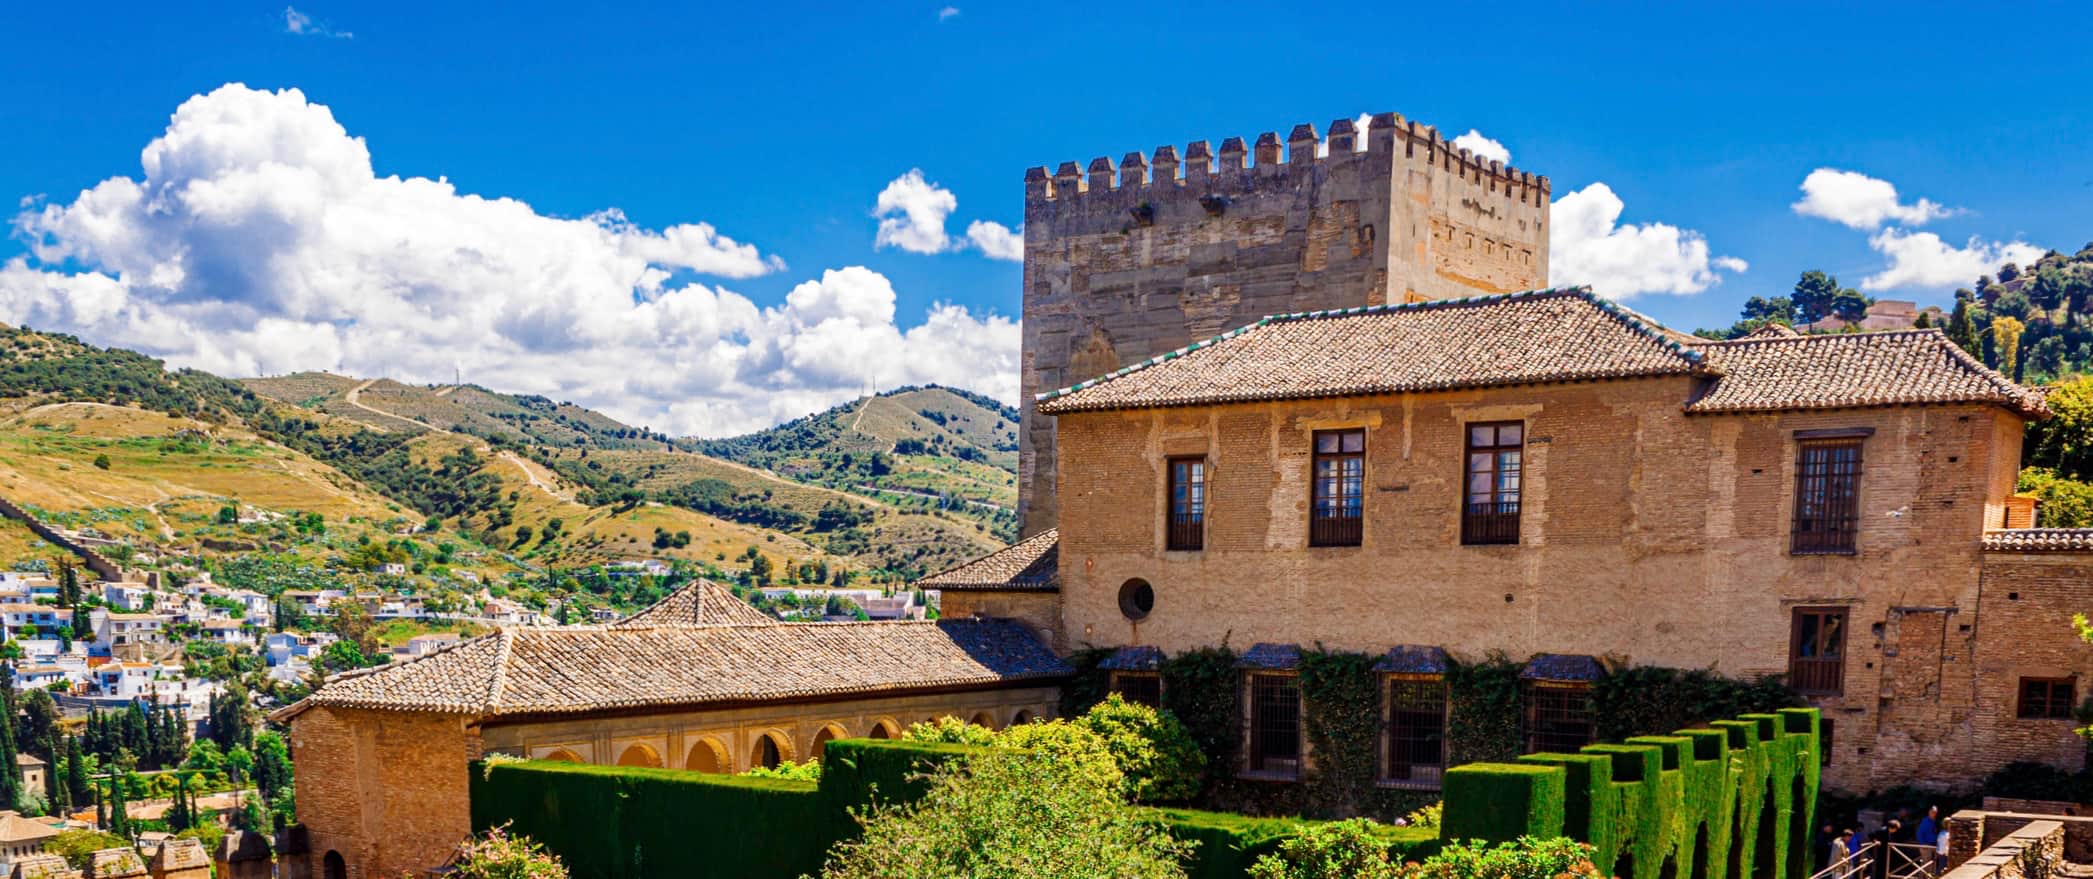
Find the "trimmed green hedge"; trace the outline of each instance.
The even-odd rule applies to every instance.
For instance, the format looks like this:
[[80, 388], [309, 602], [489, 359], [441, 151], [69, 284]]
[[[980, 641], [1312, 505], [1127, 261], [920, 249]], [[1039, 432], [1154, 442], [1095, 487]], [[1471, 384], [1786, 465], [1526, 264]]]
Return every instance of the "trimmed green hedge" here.
[[1451, 769], [1446, 776], [1444, 827], [1448, 838], [1508, 841], [1523, 835], [1566, 835], [1595, 845], [1595, 864], [1605, 873], [1631, 879], [1804, 879], [1811, 871], [1810, 835], [1819, 783], [1817, 710], [1790, 708], [1767, 714], [1754, 713], [1665, 736], [1638, 736], [1621, 743], [1586, 746], [1577, 754], [1535, 754], [1507, 764], [1472, 764]]
[[[1579, 754], [1530, 754], [1513, 763], [1476, 763], [1452, 768], [1444, 779], [1443, 838], [1509, 841], [1522, 836], [1567, 836], [1593, 844], [1601, 871], [1629, 879], [1802, 879], [1809, 874], [1809, 836], [1818, 785], [1816, 710], [1784, 709], [1659, 736], [1585, 747]], [[471, 818], [475, 831], [506, 824], [559, 854], [577, 879], [664, 877], [759, 879], [817, 874], [831, 845], [857, 833], [851, 813], [875, 801], [903, 803], [923, 795], [922, 776], [940, 763], [971, 751], [964, 746], [846, 739], [827, 744], [820, 783], [663, 770], [525, 761], [474, 765], [471, 783]], [[1237, 879], [1260, 856], [1315, 822], [1179, 809], [1144, 809], [1175, 836], [1200, 843], [1187, 872], [1195, 879]], [[1383, 832], [1393, 858], [1415, 861], [1438, 851], [1442, 839], [1427, 829], [1386, 827]]]

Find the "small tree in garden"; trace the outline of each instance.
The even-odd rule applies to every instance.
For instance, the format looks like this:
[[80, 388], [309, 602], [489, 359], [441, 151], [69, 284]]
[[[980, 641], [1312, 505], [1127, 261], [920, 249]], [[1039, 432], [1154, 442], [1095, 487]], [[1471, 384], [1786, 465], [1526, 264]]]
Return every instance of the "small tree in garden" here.
[[945, 716], [932, 721], [913, 724], [903, 733], [903, 739], [912, 742], [988, 746], [996, 743], [995, 731], [982, 726], [968, 723], [952, 716]]
[[462, 844], [454, 875], [462, 879], [567, 879], [569, 873], [559, 858], [528, 837], [508, 834], [503, 827], [494, 827]]
[[1277, 852], [1260, 857], [1248, 872], [1249, 879], [1396, 879], [1399, 868], [1388, 856], [1386, 843], [1374, 837], [1371, 823], [1361, 818], [1311, 826], [1280, 843]]
[[[1207, 758], [1175, 715], [1140, 703], [1128, 702], [1115, 692], [1073, 722], [1101, 736], [1126, 778], [1125, 791], [1134, 802], [1169, 802], [1189, 799], [1199, 792]], [[1007, 735], [1023, 728], [1008, 730]]]
[[941, 765], [930, 777], [927, 795], [907, 806], [877, 806], [856, 815], [864, 831], [861, 838], [836, 845], [822, 874], [823, 879], [1029, 879], [1046, 876], [1056, 879], [1184, 879], [1180, 862], [1191, 848], [1140, 818], [1120, 798], [1116, 777], [1070, 765], [1069, 758], [1050, 752], [994, 748]]
[[1543, 839], [1522, 837], [1515, 841], [1491, 846], [1479, 839], [1464, 843], [1454, 842], [1420, 864], [1408, 865], [1402, 871], [1403, 879], [1566, 879], [1602, 879], [1603, 875], [1591, 861], [1595, 849], [1590, 845], [1565, 838]]

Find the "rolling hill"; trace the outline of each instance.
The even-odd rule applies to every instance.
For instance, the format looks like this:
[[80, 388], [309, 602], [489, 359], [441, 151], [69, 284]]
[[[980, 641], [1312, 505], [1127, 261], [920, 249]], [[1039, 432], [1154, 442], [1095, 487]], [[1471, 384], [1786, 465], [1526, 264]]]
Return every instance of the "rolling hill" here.
[[[456, 566], [471, 558], [491, 577], [644, 557], [688, 560], [736, 577], [762, 555], [789, 581], [801, 563], [892, 581], [956, 563], [1001, 546], [1014, 491], [1014, 414], [987, 399], [941, 388], [905, 389], [869, 398], [768, 432], [716, 443], [671, 439], [575, 405], [466, 385], [429, 387], [316, 372], [235, 382], [193, 370], [168, 371], [156, 360], [129, 351], [96, 348], [71, 337], [0, 327], [0, 492], [69, 527], [89, 527], [152, 554], [205, 556], [273, 551], [356, 567], [403, 554]], [[34, 539], [0, 527], [0, 553], [34, 550]], [[289, 525], [314, 515], [327, 526], [322, 535]]]

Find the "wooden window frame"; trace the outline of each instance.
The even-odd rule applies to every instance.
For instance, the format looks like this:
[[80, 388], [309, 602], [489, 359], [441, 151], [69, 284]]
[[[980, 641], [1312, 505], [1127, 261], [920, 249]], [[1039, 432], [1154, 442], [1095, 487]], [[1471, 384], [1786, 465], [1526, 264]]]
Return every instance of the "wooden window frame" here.
[[[2024, 676], [2017, 679], [2016, 720], [2073, 720], [2077, 702], [2076, 677], [2040, 677]], [[2031, 687], [2040, 688], [2040, 693], [2031, 698]], [[2059, 687], [2063, 688], [2061, 697], [2058, 692]]]
[[[1165, 548], [1171, 551], [1198, 551], [1204, 548], [1204, 521], [1208, 498], [1208, 466], [1205, 456], [1174, 456], [1166, 459]], [[1181, 481], [1180, 468], [1196, 472], [1196, 480]], [[1186, 489], [1188, 496], [1180, 510], [1180, 488]]]
[[[1389, 673], [1381, 675], [1381, 734], [1378, 784], [1382, 787], [1436, 791], [1441, 788], [1447, 764], [1446, 734], [1450, 720], [1450, 695], [1445, 677], [1438, 674]], [[1420, 719], [1433, 713], [1430, 709], [1417, 706], [1400, 710], [1401, 696], [1437, 698], [1436, 722], [1420, 736], [1401, 722], [1404, 714]], [[1404, 748], [1407, 743], [1427, 751], [1435, 738], [1438, 754], [1436, 762], [1413, 759], [1417, 751]], [[1398, 759], [1402, 753], [1411, 753], [1412, 759]]]
[[[1829, 697], [1842, 695], [1850, 627], [1850, 608], [1845, 606], [1803, 606], [1791, 608], [1791, 639], [1788, 670], [1788, 682], [1791, 688], [1804, 695]], [[1836, 619], [1835, 636], [1823, 621]], [[1806, 621], [1813, 618], [1818, 621], [1813, 631], [1807, 631]]]
[[[1463, 426], [1463, 444], [1461, 488], [1461, 544], [1466, 545], [1517, 545], [1520, 541], [1520, 512], [1523, 496], [1523, 449], [1527, 431], [1525, 421], [1470, 422]], [[1480, 493], [1482, 500], [1478, 502], [1474, 482], [1479, 475], [1488, 480], [1488, 487]], [[1514, 429], [1516, 438], [1512, 443], [1502, 442], [1506, 428]], [[1477, 444], [1477, 433], [1489, 430], [1489, 442]], [[1483, 467], [1478, 470], [1478, 456], [1484, 456]], [[1511, 486], [1506, 488], [1507, 475]]]
[[[1143, 671], [1112, 671], [1108, 677], [1108, 692], [1120, 694], [1126, 701], [1147, 705], [1158, 710], [1162, 710], [1163, 686], [1161, 672]], [[1143, 681], [1134, 692], [1130, 692], [1125, 684], [1130, 681]], [[1153, 701], [1138, 696], [1147, 696], [1146, 690], [1153, 690]]]
[[[1303, 777], [1306, 763], [1305, 698], [1301, 692], [1299, 674], [1288, 671], [1255, 671], [1244, 674], [1244, 716], [1246, 727], [1243, 777], [1251, 779], [1293, 781]], [[1290, 691], [1292, 716], [1291, 732], [1282, 731], [1284, 718], [1271, 718], [1269, 723], [1263, 715], [1266, 704], [1259, 698], [1267, 693], [1260, 686], [1269, 687], [1274, 695]], [[1279, 735], [1292, 740], [1291, 759], [1279, 753], [1266, 754], [1264, 746], [1272, 735]], [[1281, 710], [1286, 706], [1273, 705], [1273, 710]]]
[[1865, 469], [1865, 431], [1811, 431], [1796, 435], [1796, 473], [1790, 555], [1857, 555], [1861, 485]]
[[[1365, 427], [1313, 431], [1311, 435], [1311, 458], [1309, 528], [1308, 545], [1312, 547], [1355, 547], [1362, 546], [1365, 492], [1366, 432]], [[1328, 452], [1322, 451], [1324, 437], [1333, 438], [1339, 448]], [[1345, 437], [1358, 436], [1358, 449], [1344, 450]], [[1357, 474], [1344, 473], [1344, 461], [1357, 461]], [[1334, 462], [1336, 473], [1326, 479], [1323, 474], [1325, 462]], [[1332, 485], [1335, 494], [1325, 494], [1325, 481]], [[1343, 515], [1342, 510], [1348, 507], [1353, 511], [1351, 515]], [[1335, 512], [1325, 514], [1326, 508]], [[1346, 493], [1348, 485], [1354, 489]]]
[[[1593, 684], [1588, 681], [1557, 681], [1537, 680], [1527, 682], [1521, 732], [1525, 753], [1575, 753], [1583, 746], [1598, 742]], [[1582, 735], [1569, 735], [1578, 725], [1583, 727]]]

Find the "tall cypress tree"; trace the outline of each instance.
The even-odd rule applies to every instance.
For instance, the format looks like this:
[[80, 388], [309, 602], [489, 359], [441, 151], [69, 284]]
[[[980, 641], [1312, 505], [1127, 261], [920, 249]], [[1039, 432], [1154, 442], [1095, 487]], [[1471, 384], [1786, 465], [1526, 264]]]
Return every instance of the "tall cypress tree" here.
[[22, 801], [13, 718], [16, 714], [15, 698], [13, 685], [14, 667], [12, 662], [0, 663], [0, 717], [6, 718], [7, 722], [0, 722], [0, 807], [18, 810]]
[[57, 746], [55, 734], [47, 731], [40, 746], [49, 759], [45, 776], [45, 799], [50, 811], [55, 814], [61, 814], [70, 811], [69, 791], [64, 781], [66, 767], [63, 753]]
[[69, 736], [66, 758], [67, 770], [67, 782], [69, 786], [69, 800], [76, 805], [83, 805], [90, 797], [91, 780], [87, 775], [83, 750], [79, 736]]
[[110, 832], [127, 839], [131, 836], [131, 827], [126, 806], [126, 799], [121, 776], [113, 771], [110, 776]]

